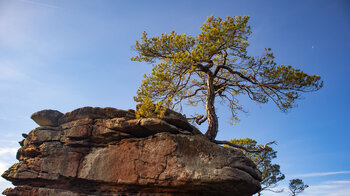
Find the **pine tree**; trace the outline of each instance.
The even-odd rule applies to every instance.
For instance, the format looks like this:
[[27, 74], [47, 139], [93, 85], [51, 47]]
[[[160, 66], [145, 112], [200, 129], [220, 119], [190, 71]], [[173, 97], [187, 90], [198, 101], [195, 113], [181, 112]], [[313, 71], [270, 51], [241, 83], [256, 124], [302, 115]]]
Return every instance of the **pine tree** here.
[[196, 120], [199, 124], [206, 120], [208, 121], [208, 128], [205, 134], [208, 139], [214, 142], [218, 131], [218, 119], [215, 108], [216, 101], [220, 99], [227, 102], [232, 114], [233, 120], [237, 119], [237, 111], [242, 110], [238, 99], [239, 95], [246, 95], [252, 100], [259, 103], [266, 103], [271, 99], [283, 112], [293, 107], [296, 100], [300, 97], [300, 93], [315, 91], [321, 88], [323, 84], [319, 75], [309, 75], [289, 65], [277, 65], [274, 60], [274, 56], [270, 48], [265, 49], [263, 55], [259, 57], [247, 56], [248, 38], [251, 33], [248, 16], [240, 16], [228, 17], [224, 20], [218, 17], [210, 16], [201, 27], [201, 32], [197, 37], [185, 34], [179, 34], [174, 31], [149, 38], [145, 31], [140, 41], [136, 41], [135, 49], [139, 53], [131, 60], [154, 63], [152, 73], [146, 75], [134, 99], [142, 105], [137, 112], [137, 117], [147, 117], [156, 114], [161, 117], [166, 108], [173, 108], [186, 100], [193, 106], [201, 103], [205, 106], [206, 114], [196, 116]]

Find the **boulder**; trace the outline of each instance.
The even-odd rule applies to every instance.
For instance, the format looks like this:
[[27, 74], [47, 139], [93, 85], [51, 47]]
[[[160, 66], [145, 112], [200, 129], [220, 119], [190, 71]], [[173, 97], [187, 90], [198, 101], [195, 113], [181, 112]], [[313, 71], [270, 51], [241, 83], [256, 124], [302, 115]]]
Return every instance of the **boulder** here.
[[84, 108], [79, 108], [71, 112], [65, 113], [61, 119], [60, 117], [59, 123], [61, 124], [73, 121], [80, 119], [88, 118], [89, 119], [108, 119], [120, 117], [124, 117], [135, 118], [135, 114], [133, 110], [127, 110], [129, 111], [121, 110], [109, 107], [104, 108], [96, 107], [82, 107]]
[[64, 196], [109, 195], [217, 195], [247, 196], [260, 191], [261, 174], [253, 162], [238, 151], [220, 146], [211, 142], [207, 138], [200, 134], [183, 118], [177, 117], [172, 119], [181, 119], [184, 126], [169, 122], [164, 119], [149, 118], [137, 119], [131, 117], [133, 112], [108, 108], [92, 108], [88, 107], [76, 110], [66, 114], [60, 119], [57, 127], [39, 127], [29, 132], [22, 143], [22, 147], [18, 150], [17, 157], [19, 161], [3, 173], [2, 177], [12, 182], [17, 187], [5, 189], [3, 195], [60, 195]]
[[42, 110], [33, 114], [32, 114], [31, 118], [40, 126], [58, 126], [58, 121], [63, 115], [62, 113], [56, 110]]

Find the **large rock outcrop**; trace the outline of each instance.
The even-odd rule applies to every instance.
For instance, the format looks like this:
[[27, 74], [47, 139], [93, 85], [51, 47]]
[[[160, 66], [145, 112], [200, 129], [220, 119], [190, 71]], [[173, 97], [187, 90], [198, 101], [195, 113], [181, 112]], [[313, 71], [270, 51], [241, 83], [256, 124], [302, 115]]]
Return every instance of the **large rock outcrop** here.
[[54, 110], [44, 110], [33, 114], [31, 118], [41, 126], [23, 135], [24, 140], [20, 142], [21, 146], [16, 156], [19, 162], [10, 167], [2, 176], [13, 183], [17, 187], [7, 189], [2, 193], [9, 196], [14, 195], [28, 196], [41, 195], [75, 196], [98, 195], [234, 195], [241, 196], [252, 195], [260, 189], [260, 173], [252, 161], [245, 157], [238, 151], [216, 145], [208, 140], [180, 114], [169, 110], [163, 119], [149, 118], [135, 119], [135, 113], [132, 109], [127, 111], [110, 108], [98, 108], [86, 107], [64, 114]]

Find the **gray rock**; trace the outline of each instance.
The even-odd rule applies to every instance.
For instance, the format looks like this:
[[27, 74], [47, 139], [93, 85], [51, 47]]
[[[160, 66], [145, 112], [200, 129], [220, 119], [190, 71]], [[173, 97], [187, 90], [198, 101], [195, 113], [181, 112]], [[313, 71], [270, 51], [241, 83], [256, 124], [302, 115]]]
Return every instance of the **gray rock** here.
[[58, 126], [58, 121], [63, 115], [64, 114], [56, 110], [44, 110], [37, 112], [33, 114], [32, 113], [31, 119], [33, 119], [38, 125], [43, 126]]
[[130, 118], [134, 117], [134, 113], [131, 112], [133, 111], [127, 111], [113, 108], [109, 107], [102, 108], [98, 107], [82, 107], [84, 108], [79, 108], [71, 112], [65, 113], [61, 119], [60, 117], [59, 124], [62, 124], [81, 119], [89, 118], [87, 119], [107, 119], [125, 117], [130, 117]]

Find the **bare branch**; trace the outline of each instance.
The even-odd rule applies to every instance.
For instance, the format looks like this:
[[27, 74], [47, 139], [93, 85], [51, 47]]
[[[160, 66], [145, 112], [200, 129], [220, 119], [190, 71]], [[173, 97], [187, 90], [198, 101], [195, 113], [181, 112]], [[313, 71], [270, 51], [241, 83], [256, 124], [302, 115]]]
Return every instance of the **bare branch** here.
[[198, 92], [198, 91], [203, 90], [207, 90], [204, 88], [199, 88], [195, 90], [192, 94], [185, 96], [183, 96], [184, 99], [195, 96]]
[[202, 114], [201, 117], [196, 119], [195, 122], [199, 125], [200, 125], [207, 120], [207, 116], [204, 117]]

